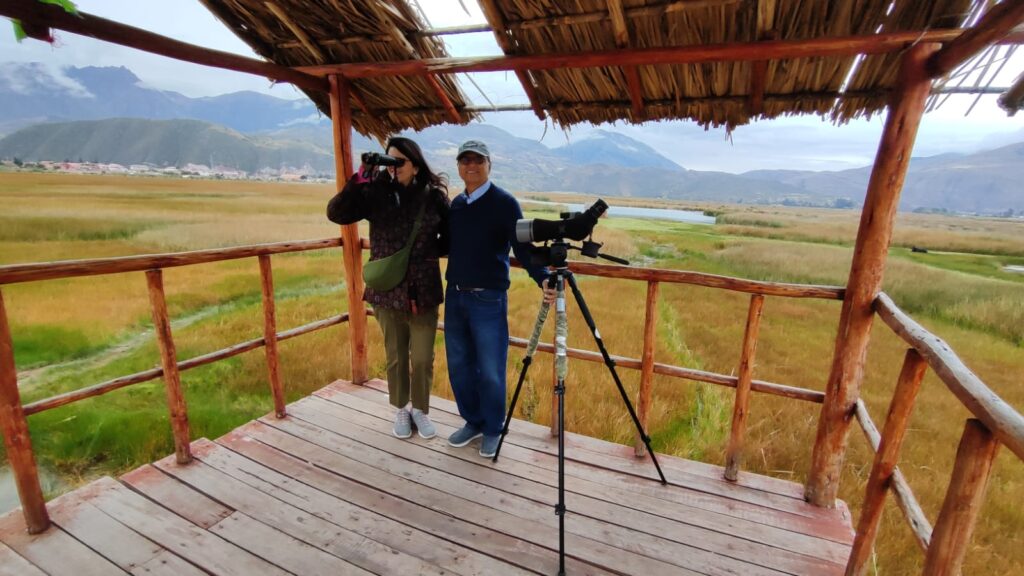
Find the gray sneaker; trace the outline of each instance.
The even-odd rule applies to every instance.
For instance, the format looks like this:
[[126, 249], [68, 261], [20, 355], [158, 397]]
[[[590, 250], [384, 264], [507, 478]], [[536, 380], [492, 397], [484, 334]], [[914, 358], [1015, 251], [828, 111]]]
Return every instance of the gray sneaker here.
[[436, 434], [436, 429], [427, 414], [417, 409], [413, 409], [411, 416], [413, 422], [417, 430], [418, 435], [422, 438], [426, 439], [433, 438]]
[[410, 412], [403, 408], [398, 410], [396, 416], [393, 431], [394, 436], [403, 439], [410, 438], [412, 434], [411, 425], [411, 417]]
[[475, 439], [481, 437], [482, 433], [479, 430], [467, 424], [455, 432], [448, 438], [448, 444], [454, 447], [461, 447], [465, 446]]
[[488, 436], [490, 435], [484, 435], [479, 452], [480, 456], [486, 458], [492, 458], [495, 456], [500, 440], [500, 435]]

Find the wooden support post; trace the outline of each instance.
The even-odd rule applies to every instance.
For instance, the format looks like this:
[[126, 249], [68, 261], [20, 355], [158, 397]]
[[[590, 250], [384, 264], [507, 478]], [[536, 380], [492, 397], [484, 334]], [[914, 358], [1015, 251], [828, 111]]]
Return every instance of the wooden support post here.
[[21, 402], [18, 385], [12, 338], [7, 318], [2, 292], [0, 292], [0, 431], [3, 435], [6, 452], [18, 492], [27, 529], [30, 534], [42, 533], [49, 527], [50, 522], [43, 495], [27, 422]]
[[[643, 335], [643, 346], [641, 360], [641, 373], [637, 404], [637, 416], [642, 428], [647, 432], [652, 393], [651, 388], [653, 377], [657, 319], [657, 301], [659, 289], [659, 283], [655, 281], [649, 281], [647, 288], [647, 295], [645, 307], [645, 319]], [[638, 435], [635, 441], [634, 452], [637, 457], [642, 457], [646, 455], [646, 446]]]
[[805, 495], [806, 500], [818, 506], [834, 507], [845, 451], [847, 435], [855, 411], [874, 314], [872, 304], [881, 287], [897, 207], [916, 135], [932, 84], [924, 69], [927, 58], [938, 48], [937, 44], [918, 43], [903, 56], [899, 87], [890, 105], [867, 191], [837, 333], [831, 370], [825, 392]]
[[258, 257], [261, 276], [262, 299], [264, 312], [264, 340], [270, 386], [274, 403], [276, 417], [281, 418], [286, 416], [285, 400], [280, 375], [278, 350], [277, 345], [276, 317], [273, 282], [270, 255], [261, 255]]
[[733, 410], [731, 432], [726, 454], [726, 462], [724, 476], [728, 481], [736, 481], [742, 464], [742, 451], [744, 440], [746, 423], [749, 411], [749, 402], [753, 370], [758, 340], [760, 321], [763, 309], [764, 295], [755, 294], [751, 296], [740, 363]]
[[932, 576], [958, 576], [977, 518], [982, 506], [993, 463], [1000, 445], [998, 441], [980, 420], [968, 419], [956, 456], [953, 474], [931, 540], [925, 562], [923, 573]]
[[[341, 226], [343, 242], [343, 252], [348, 298], [350, 333], [351, 367], [351, 381], [360, 385], [368, 380], [366, 340], [366, 330], [367, 324], [366, 309], [362, 301], [364, 289], [362, 274], [362, 252], [357, 223]], [[340, 191], [354, 171], [352, 164], [351, 113], [347, 82], [337, 75], [330, 75], [329, 79], [331, 90], [330, 101], [334, 140], [336, 179], [336, 186]]]
[[868, 481], [865, 498], [852, 549], [846, 569], [846, 576], [862, 575], [867, 573], [870, 554], [875, 540], [887, 493], [890, 487], [905, 434], [919, 389], [928, 364], [916, 350], [908, 348]]
[[166, 303], [161, 269], [147, 270], [146, 275], [152, 316], [161, 358], [166, 394], [175, 446], [176, 462], [181, 465], [188, 464], [192, 459], [190, 451], [190, 434], [187, 409], [182, 390], [176, 355]]

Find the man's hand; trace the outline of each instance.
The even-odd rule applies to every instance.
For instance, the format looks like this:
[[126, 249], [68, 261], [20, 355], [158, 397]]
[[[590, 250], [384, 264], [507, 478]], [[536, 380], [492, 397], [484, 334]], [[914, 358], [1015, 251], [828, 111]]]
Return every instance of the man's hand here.
[[543, 302], [549, 305], [554, 304], [557, 296], [556, 288], [550, 285], [551, 280], [552, 279], [548, 278], [544, 280], [542, 288], [543, 290]]

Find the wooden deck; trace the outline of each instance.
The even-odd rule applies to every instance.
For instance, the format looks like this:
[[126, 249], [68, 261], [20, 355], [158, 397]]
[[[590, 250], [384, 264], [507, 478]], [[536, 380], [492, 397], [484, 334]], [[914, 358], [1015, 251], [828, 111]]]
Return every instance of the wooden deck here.
[[[314, 574], [555, 574], [558, 564], [556, 445], [545, 427], [515, 421], [496, 465], [478, 456], [475, 445], [454, 450], [443, 439], [462, 423], [452, 402], [433, 398], [431, 415], [439, 430], [438, 438], [399, 440], [390, 434], [392, 412], [380, 380], [361, 388], [339, 381], [289, 406], [286, 420], [269, 416], [250, 423], [215, 441], [197, 440], [192, 445], [197, 462], [181, 468], [170, 457], [114, 479], [105, 477], [49, 503], [54, 526], [40, 536], [28, 536], [19, 510], [0, 517], [0, 575], [73, 574], [77, 576], [120, 574], [217, 575]], [[662, 487], [649, 460], [635, 460], [631, 448], [576, 435], [566, 435], [566, 562], [568, 574], [841, 575], [853, 538], [847, 509], [825, 510], [805, 504], [799, 484], [744, 473], [736, 485], [722, 480], [722, 468], [665, 456], [658, 457], [670, 484]]]

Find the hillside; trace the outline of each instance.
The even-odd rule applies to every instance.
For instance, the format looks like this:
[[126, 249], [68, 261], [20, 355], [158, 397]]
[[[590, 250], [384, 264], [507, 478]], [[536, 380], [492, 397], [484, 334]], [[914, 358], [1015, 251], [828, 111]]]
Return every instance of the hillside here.
[[0, 157], [21, 159], [27, 161], [51, 160], [88, 161], [127, 165], [148, 163], [157, 166], [182, 166], [190, 164], [218, 165], [253, 173], [264, 167], [303, 166], [307, 164], [315, 170], [334, 173], [333, 155], [308, 144], [247, 136], [221, 126], [194, 120], [172, 120], [113, 119], [107, 120], [34, 125], [0, 140]]
[[267, 130], [302, 123], [327, 123], [308, 99], [287, 100], [252, 92], [240, 92], [213, 97], [191, 98], [176, 92], [156, 90], [145, 86], [133, 72], [124, 67], [70, 67], [57, 71], [41, 63], [1, 63], [0, 68], [0, 135], [34, 123], [112, 118], [177, 119], [195, 119], [223, 125], [241, 132]]

